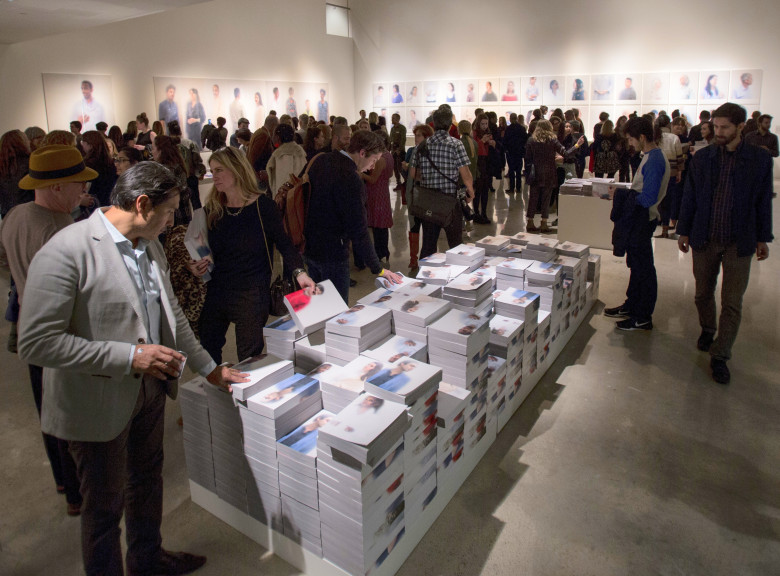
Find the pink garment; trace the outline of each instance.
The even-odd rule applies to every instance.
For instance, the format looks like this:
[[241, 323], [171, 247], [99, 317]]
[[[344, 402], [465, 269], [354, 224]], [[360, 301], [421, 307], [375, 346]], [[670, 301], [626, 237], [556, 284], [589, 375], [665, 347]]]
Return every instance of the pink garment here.
[[393, 225], [392, 210], [390, 200], [389, 181], [393, 173], [393, 160], [392, 155], [389, 151], [385, 151], [382, 156], [385, 166], [377, 181], [372, 184], [366, 182], [367, 200], [367, 222], [369, 227], [380, 228], [391, 228]]

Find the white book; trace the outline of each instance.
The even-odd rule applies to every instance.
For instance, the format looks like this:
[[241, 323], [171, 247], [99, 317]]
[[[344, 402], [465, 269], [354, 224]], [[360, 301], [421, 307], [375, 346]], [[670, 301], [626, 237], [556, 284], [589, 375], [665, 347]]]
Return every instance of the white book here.
[[483, 260], [485, 256], [485, 249], [474, 245], [466, 244], [461, 244], [446, 251], [447, 258], [447, 262], [458, 264], [465, 262], [474, 262]]
[[446, 284], [451, 280], [467, 270], [468, 266], [452, 264], [446, 264], [442, 266], [436, 267], [420, 266], [417, 278], [425, 283], [442, 285]]
[[403, 357], [413, 358], [423, 361], [427, 358], [427, 344], [425, 340], [417, 340], [396, 335], [391, 335], [371, 349], [364, 351], [363, 355], [377, 360], [383, 362], [393, 362]]
[[556, 247], [559, 243], [557, 239], [540, 236], [539, 238], [528, 242], [527, 248], [531, 248], [536, 250], [548, 252], [555, 252]]
[[310, 458], [313, 467], [316, 454], [316, 443], [319, 429], [329, 422], [335, 415], [327, 410], [322, 410], [309, 419], [300, 426], [279, 440], [277, 450], [281, 453], [283, 452], [297, 461], [305, 461]]
[[441, 266], [446, 264], [446, 253], [435, 253], [423, 258], [419, 259], [419, 266]]
[[575, 257], [578, 258], [588, 255], [590, 251], [588, 245], [566, 241], [559, 244], [556, 248], [557, 252], [562, 255]]
[[514, 244], [517, 244], [523, 246], [533, 242], [534, 243], [542, 240], [544, 238], [540, 235], [528, 233], [520, 232], [510, 237], [510, 241]]
[[444, 294], [457, 294], [461, 293], [472, 294], [488, 291], [492, 285], [492, 279], [483, 275], [473, 273], [471, 274], [462, 274], [457, 277], [446, 284], [443, 290]]
[[234, 366], [235, 369], [248, 374], [249, 382], [231, 384], [233, 397], [238, 400], [245, 401], [252, 395], [293, 375], [294, 371], [293, 363], [288, 360], [283, 360], [271, 355], [262, 355], [245, 360]]
[[390, 332], [391, 316], [391, 311], [361, 304], [356, 304], [339, 315], [332, 318], [326, 322], [326, 332], [348, 336], [354, 338], [361, 338], [381, 324], [387, 324], [387, 331]]
[[517, 277], [524, 277], [525, 271], [528, 268], [532, 265], [534, 261], [521, 258], [513, 258], [509, 257], [504, 259], [505, 260], [496, 267], [496, 272], [498, 276], [507, 275]]
[[290, 315], [286, 315], [279, 318], [271, 323], [266, 325], [263, 329], [263, 334], [268, 338], [274, 338], [284, 340], [293, 341], [300, 338], [304, 335], [298, 328]]
[[[393, 310], [393, 316], [397, 326], [399, 322], [423, 327], [445, 314], [450, 308], [450, 303], [445, 300], [421, 294], [413, 295], [396, 294], [388, 303], [388, 307]], [[396, 325], [396, 334], [398, 331]]]
[[271, 419], [275, 419], [292, 410], [297, 406], [301, 404], [319, 400], [319, 385], [318, 381], [300, 374], [295, 374], [290, 377], [266, 388], [254, 394], [247, 399], [247, 408], [253, 412]]
[[376, 359], [364, 356], [359, 356], [343, 366], [334, 368], [322, 374], [320, 378], [321, 386], [324, 392], [337, 391], [342, 391], [355, 397], [363, 391], [366, 380], [383, 369], [385, 365]]
[[345, 311], [349, 308], [340, 295], [330, 280], [325, 280], [317, 284], [311, 296], [307, 296], [303, 289], [284, 296], [284, 302], [299, 330], [304, 333], [309, 333], [323, 328], [327, 320]]
[[396, 272], [401, 278], [401, 282], [397, 284], [392, 283], [388, 279], [378, 276], [375, 279], [375, 285], [379, 288], [394, 291], [402, 290], [416, 283], [417, 279], [407, 277], [401, 272]]
[[208, 231], [205, 212], [202, 207], [193, 212], [191, 221], [187, 228], [184, 239], [184, 243], [191, 258], [196, 261], [203, 259], [209, 260], [208, 271], [201, 278], [202, 282], [207, 282], [211, 279], [210, 272], [214, 270], [215, 265], [213, 255], [208, 242]]
[[367, 392], [392, 401], [410, 405], [432, 388], [436, 388], [441, 379], [442, 373], [441, 369], [410, 358], [402, 358], [391, 364], [386, 365], [384, 369], [367, 379], [365, 384]]

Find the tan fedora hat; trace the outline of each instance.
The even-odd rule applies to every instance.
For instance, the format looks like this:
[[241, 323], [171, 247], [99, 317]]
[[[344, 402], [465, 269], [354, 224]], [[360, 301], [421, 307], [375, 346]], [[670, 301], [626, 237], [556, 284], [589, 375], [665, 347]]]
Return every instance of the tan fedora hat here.
[[21, 189], [32, 190], [39, 188], [44, 188], [58, 183], [83, 182], [94, 180], [98, 176], [97, 172], [85, 166], [82, 156], [78, 149], [72, 146], [64, 145], [49, 145], [36, 149], [31, 155], [29, 161], [29, 173], [21, 179], [18, 185]]

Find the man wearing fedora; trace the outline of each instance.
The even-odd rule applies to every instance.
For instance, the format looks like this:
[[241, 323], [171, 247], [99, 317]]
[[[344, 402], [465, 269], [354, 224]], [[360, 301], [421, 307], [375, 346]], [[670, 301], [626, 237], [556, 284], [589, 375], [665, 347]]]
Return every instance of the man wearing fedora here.
[[[19, 182], [20, 189], [35, 190], [34, 201], [18, 205], [8, 213], [0, 228], [0, 251], [5, 252], [12, 276], [15, 280], [20, 304], [24, 302], [24, 289], [31, 260], [44, 244], [60, 230], [73, 223], [71, 212], [78, 205], [85, 191], [85, 182], [97, 178], [97, 172], [85, 166], [81, 155], [75, 147], [62, 145], [51, 145], [37, 149], [31, 156], [29, 173]], [[76, 469], [66, 441], [44, 432], [43, 437], [45, 449], [50, 462], [58, 492], [66, 495], [68, 515], [79, 516], [82, 501]], [[40, 418], [42, 402], [43, 368], [39, 365], [30, 363], [28, 369], [35, 402]]]
[[[83, 499], [81, 514], [82, 556], [87, 575], [124, 575], [119, 526], [124, 511], [127, 547], [126, 564], [129, 575], [186, 574], [205, 564], [205, 557], [187, 553], [171, 553], [161, 548], [163, 439], [165, 396], [177, 397], [178, 379], [185, 361], [212, 384], [229, 390], [229, 383], [247, 381], [245, 375], [227, 367], [218, 367], [197, 341], [173, 294], [167, 261], [157, 237], [172, 221], [181, 193], [186, 193], [170, 170], [155, 162], [141, 162], [121, 175], [112, 194], [112, 206], [95, 211], [90, 218], [61, 230], [34, 256], [27, 275], [19, 327], [19, 356], [26, 361], [44, 366], [44, 401], [41, 419], [43, 431], [68, 440], [78, 471]], [[68, 174], [77, 166], [50, 166], [48, 174]], [[32, 176], [45, 177], [48, 170], [31, 170]]]

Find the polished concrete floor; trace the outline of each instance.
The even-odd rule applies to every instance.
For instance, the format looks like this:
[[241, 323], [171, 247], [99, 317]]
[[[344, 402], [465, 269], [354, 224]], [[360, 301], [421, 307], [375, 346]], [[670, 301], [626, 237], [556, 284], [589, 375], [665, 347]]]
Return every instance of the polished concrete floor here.
[[[694, 348], [698, 334], [690, 256], [681, 255], [672, 240], [655, 240], [659, 295], [652, 333], [621, 333], [601, 313], [603, 306], [622, 302], [628, 275], [624, 261], [602, 250], [601, 300], [399, 572], [402, 576], [547, 575], [780, 575], [780, 293], [780, 248], [772, 244], [769, 261], [753, 264], [741, 331], [731, 364], [732, 384], [726, 387], [715, 384], [708, 374], [708, 357]], [[0, 469], [4, 503], [0, 508], [0, 575], [76, 575], [80, 573], [79, 520], [65, 516], [65, 498], [56, 494], [46, 459], [25, 366], [5, 349], [5, 324], [0, 353], [0, 451], [5, 463]], [[209, 561], [198, 575], [294, 575], [300, 572], [189, 501], [177, 402], [167, 403], [163, 542], [168, 549], [185, 549], [208, 555]], [[510, 234], [523, 229], [522, 200], [505, 195], [500, 186], [489, 203], [494, 225], [476, 226], [472, 239], [500, 230]], [[396, 230], [392, 233], [391, 268], [405, 271], [408, 258], [405, 215], [396, 201]], [[352, 292], [353, 300], [372, 289], [373, 278], [367, 271], [353, 273], [360, 283]], [[226, 358], [236, 354], [231, 340]]]

